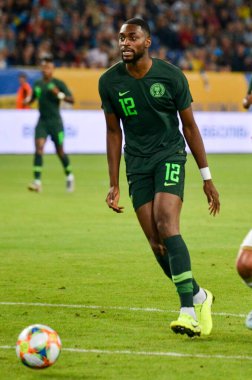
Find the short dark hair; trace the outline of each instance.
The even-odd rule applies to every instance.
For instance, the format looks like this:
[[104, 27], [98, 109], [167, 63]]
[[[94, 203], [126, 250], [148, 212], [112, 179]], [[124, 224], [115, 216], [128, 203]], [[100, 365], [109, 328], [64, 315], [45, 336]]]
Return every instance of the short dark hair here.
[[40, 57], [40, 62], [41, 64], [49, 62], [53, 62], [53, 55], [48, 53], [49, 54], [45, 54]]
[[20, 72], [18, 76], [20, 78], [28, 79], [27, 78], [27, 74], [24, 72]]
[[132, 18], [124, 22], [124, 24], [128, 24], [139, 25], [148, 35], [149, 37], [151, 33], [150, 28], [147, 22], [144, 20], [140, 18]]

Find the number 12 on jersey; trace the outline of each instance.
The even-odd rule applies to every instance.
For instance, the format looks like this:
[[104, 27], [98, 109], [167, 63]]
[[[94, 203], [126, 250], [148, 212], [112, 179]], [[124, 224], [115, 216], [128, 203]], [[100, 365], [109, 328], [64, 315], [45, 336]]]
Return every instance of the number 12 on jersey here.
[[135, 110], [135, 106], [134, 99], [131, 97], [127, 98], [123, 98], [119, 99], [119, 101], [121, 105], [125, 116], [131, 116], [136, 115], [138, 114], [136, 108]]

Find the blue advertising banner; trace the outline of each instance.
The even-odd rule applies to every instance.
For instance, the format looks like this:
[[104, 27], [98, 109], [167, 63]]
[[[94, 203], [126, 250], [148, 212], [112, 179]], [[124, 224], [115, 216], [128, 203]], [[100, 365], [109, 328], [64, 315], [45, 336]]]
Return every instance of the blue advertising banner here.
[[34, 81], [38, 79], [41, 75], [39, 70], [25, 69], [3, 69], [5, 70], [0, 70], [0, 96], [7, 95], [15, 95], [18, 89], [19, 85], [19, 83], [18, 78], [20, 73], [25, 73], [27, 76], [27, 80], [32, 86], [34, 82]]

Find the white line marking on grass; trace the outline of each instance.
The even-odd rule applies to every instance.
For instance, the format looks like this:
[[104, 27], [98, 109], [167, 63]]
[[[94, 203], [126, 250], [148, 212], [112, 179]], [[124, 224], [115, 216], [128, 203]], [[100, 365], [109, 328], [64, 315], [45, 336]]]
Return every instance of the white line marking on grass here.
[[[168, 310], [156, 308], [147, 308], [133, 307], [111, 306], [86, 305], [66, 304], [59, 304], [41, 303], [19, 302], [0, 302], [0, 305], [13, 306], [22, 306], [45, 307], [66, 308], [89, 309], [96, 309], [130, 311], [154, 312], [163, 313], [178, 313], [178, 310]], [[211, 314], [218, 316], [239, 317], [243, 318], [246, 317], [246, 314], [227, 313], [223, 312], [217, 312]]]
[[[252, 361], [252, 356], [242, 356], [217, 354], [213, 355], [201, 354], [190, 354], [175, 352], [142, 351], [120, 350], [110, 350], [94, 349], [62, 348], [62, 352], [63, 351], [78, 353], [83, 353], [113, 355], [120, 355], [143, 356], [167, 357], [186, 358], [184, 357], [195, 358], [212, 359], [235, 360], [241, 360]], [[4, 346], [0, 346], [0, 349], [5, 350], [11, 349], [15, 349], [15, 347], [6, 345]]]

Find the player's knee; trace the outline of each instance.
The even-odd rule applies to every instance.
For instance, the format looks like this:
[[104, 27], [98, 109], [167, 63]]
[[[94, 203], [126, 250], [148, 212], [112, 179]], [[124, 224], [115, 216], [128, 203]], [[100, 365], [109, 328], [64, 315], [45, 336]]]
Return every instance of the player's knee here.
[[172, 235], [177, 234], [178, 227], [177, 227], [176, 223], [172, 222], [173, 221], [169, 218], [158, 218], [158, 220], [156, 222], [156, 226], [160, 236], [163, 238], [165, 238]]
[[62, 146], [57, 146], [56, 149], [56, 151], [59, 157], [63, 158], [65, 155], [64, 151]]
[[163, 256], [165, 254], [166, 248], [156, 239], [152, 237], [151, 236], [148, 240], [153, 252], [156, 256]]
[[36, 149], [36, 154], [42, 156], [43, 154], [43, 147], [39, 146], [37, 146]]

